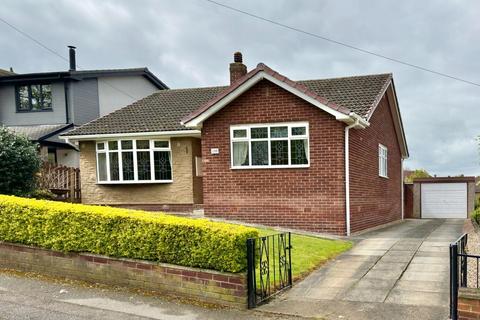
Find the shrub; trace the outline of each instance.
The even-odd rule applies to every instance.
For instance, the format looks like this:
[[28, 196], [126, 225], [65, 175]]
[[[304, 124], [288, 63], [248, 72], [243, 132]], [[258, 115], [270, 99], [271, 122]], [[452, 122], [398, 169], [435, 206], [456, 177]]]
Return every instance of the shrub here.
[[472, 212], [471, 217], [472, 220], [475, 224], [480, 225], [480, 208], [477, 208]]
[[35, 173], [39, 170], [41, 162], [37, 150], [37, 145], [28, 140], [25, 136], [15, 134], [4, 127], [0, 127], [0, 193], [18, 195], [24, 195], [32, 191], [35, 187]]
[[66, 252], [87, 252], [115, 257], [122, 257], [155, 261], [187, 266], [233, 272], [239, 272], [246, 269], [246, 238], [255, 237], [259, 234], [255, 229], [237, 225], [209, 221], [205, 219], [192, 219], [156, 213], [116, 208], [65, 203], [0, 195], [0, 240], [36, 246]]

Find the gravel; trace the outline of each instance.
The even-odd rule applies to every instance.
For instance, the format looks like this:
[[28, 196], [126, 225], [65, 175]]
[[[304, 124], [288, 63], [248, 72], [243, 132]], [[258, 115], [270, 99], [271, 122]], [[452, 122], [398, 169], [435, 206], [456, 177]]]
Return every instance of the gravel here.
[[[479, 260], [475, 258], [467, 258], [467, 286], [469, 287], [478, 288], [480, 279], [478, 279], [480, 274], [479, 275], [480, 268], [479, 264]], [[479, 230], [474, 229], [468, 233], [467, 252], [469, 254], [476, 255], [480, 255], [480, 237]]]

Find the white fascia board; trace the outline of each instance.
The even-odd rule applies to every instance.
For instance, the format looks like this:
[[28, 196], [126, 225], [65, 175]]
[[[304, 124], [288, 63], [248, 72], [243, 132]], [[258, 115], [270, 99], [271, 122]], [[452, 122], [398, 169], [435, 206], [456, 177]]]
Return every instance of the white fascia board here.
[[179, 130], [177, 131], [171, 131], [149, 132], [144, 132], [124, 133], [106, 134], [84, 135], [62, 136], [60, 138], [68, 141], [70, 140], [74, 141], [87, 140], [97, 140], [113, 138], [144, 137], [178, 137], [187, 136], [200, 137], [202, 133], [198, 130]]
[[271, 82], [315, 106], [332, 115], [337, 120], [348, 123], [356, 121], [349, 116], [323, 104], [317, 100], [309, 96], [297, 89], [289, 85], [262, 71], [261, 71], [248, 80], [239, 87], [219, 101], [209, 109], [200, 115], [184, 124], [187, 127], [198, 127], [207, 119], [220, 110], [261, 80], [265, 79]]

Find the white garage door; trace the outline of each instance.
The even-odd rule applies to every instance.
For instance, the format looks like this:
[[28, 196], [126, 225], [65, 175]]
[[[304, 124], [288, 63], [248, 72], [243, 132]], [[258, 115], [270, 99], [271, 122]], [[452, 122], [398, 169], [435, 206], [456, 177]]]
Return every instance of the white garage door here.
[[423, 183], [421, 186], [421, 214], [422, 218], [467, 218], [467, 183]]

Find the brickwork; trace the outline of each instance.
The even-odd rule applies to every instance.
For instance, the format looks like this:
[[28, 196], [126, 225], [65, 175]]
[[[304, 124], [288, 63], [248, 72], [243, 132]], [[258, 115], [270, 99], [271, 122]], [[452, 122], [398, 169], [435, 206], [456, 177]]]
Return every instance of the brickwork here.
[[458, 308], [458, 320], [476, 320], [480, 319], [480, 294], [479, 289], [461, 288], [459, 289]]
[[[254, 86], [223, 109], [204, 122], [202, 130], [202, 144], [203, 166], [204, 208], [206, 216], [219, 217], [269, 225], [289, 227], [312, 231], [345, 234], [344, 147], [344, 124], [336, 120], [332, 116], [279, 87], [265, 80]], [[230, 169], [230, 125], [256, 123], [288, 122], [308, 120], [310, 133], [310, 168], [274, 169], [250, 169], [234, 170]], [[219, 148], [219, 154], [214, 155], [210, 153], [211, 148]]]
[[414, 206], [414, 185], [411, 183], [407, 184], [404, 184], [404, 217], [407, 218], [414, 218], [413, 210]]
[[[369, 121], [371, 126], [362, 130], [350, 130], [350, 197], [351, 229], [352, 233], [401, 219], [401, 190], [402, 186], [401, 175], [401, 153], [395, 130], [392, 116], [387, 95], [384, 95]], [[385, 145], [388, 149], [388, 178], [379, 177], [379, 159], [378, 152], [379, 144]]]
[[96, 183], [96, 163], [95, 146], [94, 142], [80, 142], [80, 162], [82, 197], [82, 202], [88, 204], [99, 204], [123, 206], [154, 206], [158, 208], [165, 207], [167, 211], [169, 208], [184, 207], [191, 208], [194, 203], [201, 203], [202, 199], [201, 190], [198, 186], [198, 179], [194, 179], [194, 167], [192, 163], [195, 153], [200, 147], [200, 141], [196, 138], [171, 138], [172, 155], [173, 183], [149, 184], [102, 185]]
[[29, 272], [35, 272], [89, 282], [107, 284], [183, 296], [204, 302], [246, 308], [246, 274], [239, 274], [223, 273], [209, 270], [190, 268], [167, 264], [156, 263], [140, 260], [113, 258], [98, 255], [79, 253], [65, 253], [23, 245], [0, 242], [0, 268], [9, 268]]

